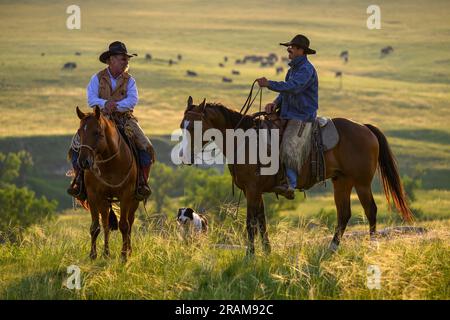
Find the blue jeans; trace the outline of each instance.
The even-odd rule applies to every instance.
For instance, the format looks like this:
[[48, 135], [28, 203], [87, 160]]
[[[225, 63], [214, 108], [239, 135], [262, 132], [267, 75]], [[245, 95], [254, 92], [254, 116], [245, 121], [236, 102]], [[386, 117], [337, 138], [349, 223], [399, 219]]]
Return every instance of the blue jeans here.
[[[145, 150], [138, 150], [139, 154], [140, 162], [141, 167], [145, 167], [149, 166], [152, 162], [150, 153]], [[72, 155], [71, 159], [72, 165], [75, 170], [79, 170], [78, 162], [79, 153], [73, 150], [72, 151]]]
[[286, 168], [286, 171], [288, 183], [290, 187], [295, 189], [297, 184], [297, 172], [294, 170], [290, 168]]

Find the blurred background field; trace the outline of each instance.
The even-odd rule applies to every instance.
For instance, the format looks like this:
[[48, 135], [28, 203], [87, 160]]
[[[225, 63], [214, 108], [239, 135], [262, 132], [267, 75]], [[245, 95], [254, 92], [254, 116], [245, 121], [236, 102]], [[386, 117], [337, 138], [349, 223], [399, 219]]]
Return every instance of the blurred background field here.
[[[149, 214], [166, 216], [165, 226], [170, 230], [177, 207], [187, 205], [205, 208], [218, 225], [230, 228], [232, 242], [243, 242], [245, 238], [241, 229], [245, 205], [241, 202], [240, 219], [227, 216], [223, 208], [228, 204], [234, 205], [238, 197], [232, 197], [228, 170], [208, 174], [198, 168], [174, 168], [170, 161], [170, 134], [179, 126], [189, 94], [198, 102], [205, 98], [239, 110], [254, 79], [263, 76], [275, 80], [282, 80], [287, 69], [285, 48], [277, 45], [299, 33], [307, 35], [318, 54], [309, 57], [319, 73], [319, 113], [324, 116], [350, 118], [358, 122], [375, 124], [385, 132], [398, 161], [418, 224], [428, 226], [433, 236], [412, 240], [395, 239], [387, 244], [385, 263], [392, 269], [402, 252], [409, 257], [407, 271], [394, 270], [401, 281], [379, 294], [362, 290], [362, 275], [368, 262], [380, 257], [368, 249], [369, 243], [349, 240], [341, 255], [322, 261], [320, 243], [300, 249], [312, 269], [303, 269], [309, 282], [287, 281], [295, 272], [286, 260], [276, 258], [291, 250], [283, 246], [273, 257], [275, 272], [260, 265], [259, 269], [274, 291], [268, 292], [250, 281], [244, 298], [449, 298], [448, 220], [450, 216], [450, 107], [450, 5], [448, 1], [378, 1], [381, 11], [381, 30], [369, 30], [366, 26], [368, 3], [355, 0], [333, 1], [157, 1], [78, 1], [81, 11], [81, 30], [67, 30], [66, 25], [68, 1], [4, 1], [0, 2], [0, 18], [2, 50], [0, 54], [0, 109], [2, 121], [0, 128], [0, 176], [5, 182], [34, 191], [37, 199], [44, 196], [54, 204], [42, 203], [35, 222], [40, 222], [44, 212], [52, 213], [54, 218], [32, 227], [17, 239], [20, 244], [0, 245], [0, 298], [24, 297], [30, 289], [34, 298], [72, 298], [73, 294], [59, 288], [64, 266], [76, 256], [89, 272], [89, 285], [103, 289], [82, 293], [81, 298], [123, 298], [127, 297], [168, 298], [241, 298], [225, 288], [215, 297], [210, 285], [220, 285], [222, 278], [211, 269], [204, 279], [177, 278], [170, 273], [172, 284], [153, 295], [142, 283], [163, 276], [157, 272], [145, 279], [138, 277], [111, 293], [98, 282], [123, 279], [120, 263], [99, 262], [92, 265], [87, 261], [89, 214], [71, 211], [72, 201], [64, 192], [70, 181], [64, 174], [69, 169], [66, 153], [72, 135], [78, 127], [75, 106], [87, 110], [85, 88], [91, 76], [104, 67], [97, 58], [113, 40], [124, 40], [129, 51], [140, 55], [130, 61], [130, 72], [137, 80], [140, 100], [135, 112], [142, 126], [155, 145], [159, 162], [152, 173], [152, 186], [155, 193], [149, 204]], [[273, 239], [281, 239], [287, 231], [305, 235], [299, 243], [316, 234], [305, 227], [308, 223], [320, 226], [324, 236], [331, 235], [336, 218], [331, 186], [313, 188], [304, 201], [299, 193], [296, 202], [278, 201], [268, 194], [266, 201]], [[143, 270], [168, 256], [158, 257], [149, 252], [158, 247], [178, 263], [193, 258], [192, 269], [203, 274], [207, 272], [199, 264], [204, 253], [196, 249], [189, 253], [167, 247], [176, 241], [173, 234], [167, 235], [172, 240], [165, 245], [163, 236], [145, 232], [143, 227], [137, 236], [134, 262]], [[231, 274], [249, 273], [255, 265], [245, 265], [232, 253], [219, 253], [213, 250], [211, 255], [218, 258]], [[401, 223], [395, 212], [389, 213], [377, 179], [374, 183], [381, 226]], [[264, 67], [257, 63], [236, 64], [236, 60], [248, 55], [266, 55], [275, 53], [280, 58], [274, 66]], [[350, 230], [369, 230], [361, 206], [353, 194], [353, 214]], [[415, 266], [425, 274], [437, 274], [435, 280], [426, 278], [423, 283], [408, 287]], [[6, 157], [10, 152], [28, 151], [33, 163], [17, 167], [17, 160]], [[352, 267], [353, 273], [323, 271], [322, 262], [327, 265]], [[47, 292], [36, 283], [43, 279], [57, 279], [55, 287]], [[422, 249], [434, 263], [415, 264]], [[276, 95], [266, 89], [263, 94], [264, 103], [271, 101]], [[395, 51], [381, 58], [380, 49], [391, 45]], [[5, 210], [14, 204], [4, 200], [0, 214], [7, 216]], [[66, 62], [75, 62], [77, 67], [72, 70], [62, 69]], [[207, 243], [215, 243], [221, 232], [213, 232]], [[330, 286], [313, 280], [324, 274]], [[350, 54], [346, 64], [339, 56], [346, 49]], [[27, 240], [36, 238], [40, 233], [45, 238], [43, 242]], [[187, 77], [187, 70], [196, 71], [198, 77]], [[146, 218], [141, 209], [139, 222], [145, 224]], [[18, 174], [5, 175], [6, 167]], [[52, 253], [50, 248], [55, 242], [59, 249]], [[111, 277], [104, 280], [97, 276], [106, 273]], [[277, 74], [275, 67], [284, 67], [284, 72]], [[222, 82], [223, 77], [232, 78], [232, 83]], [[71, 234], [60, 237], [61, 228]], [[348, 274], [358, 275], [355, 280], [349, 281]], [[168, 292], [179, 288], [179, 296]], [[31, 260], [42, 249], [38, 260]], [[231, 70], [238, 70], [241, 75], [233, 75]], [[134, 273], [133, 267], [131, 263], [127, 270]], [[336, 72], [342, 72], [342, 78], [336, 77]], [[151, 61], [144, 57], [151, 53]]]

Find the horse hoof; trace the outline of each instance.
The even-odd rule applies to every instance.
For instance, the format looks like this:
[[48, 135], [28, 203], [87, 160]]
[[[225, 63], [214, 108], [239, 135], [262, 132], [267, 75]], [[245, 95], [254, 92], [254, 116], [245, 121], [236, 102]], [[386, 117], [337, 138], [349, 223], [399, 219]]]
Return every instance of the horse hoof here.
[[338, 243], [337, 245], [334, 241], [332, 241], [329, 246], [328, 248], [331, 252], [335, 253], [338, 249], [339, 247]]
[[127, 252], [122, 251], [121, 255], [121, 259], [123, 263], [126, 263], [127, 262], [129, 255], [130, 257], [131, 252], [125, 251]]
[[90, 257], [91, 260], [93, 260], [97, 259], [97, 253], [90, 253], [89, 257]]
[[103, 257], [106, 258], [110, 258], [110, 252], [109, 251], [105, 251], [104, 253], [103, 251]]

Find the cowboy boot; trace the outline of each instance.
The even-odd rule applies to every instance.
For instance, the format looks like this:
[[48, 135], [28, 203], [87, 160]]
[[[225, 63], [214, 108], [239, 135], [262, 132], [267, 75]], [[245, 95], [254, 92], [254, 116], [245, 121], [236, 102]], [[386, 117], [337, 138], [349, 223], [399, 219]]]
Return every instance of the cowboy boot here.
[[150, 169], [150, 165], [146, 166], [144, 166], [140, 168], [139, 173], [138, 186], [136, 194], [137, 200], [141, 201], [149, 197], [152, 193], [151, 189], [147, 183]]
[[291, 187], [287, 184], [283, 184], [277, 186], [272, 189], [272, 192], [276, 193], [277, 195], [279, 194], [290, 200], [296, 199], [295, 198], [295, 189]]
[[273, 188], [272, 190], [278, 197], [278, 193], [279, 194], [292, 201], [295, 197], [295, 189], [289, 186], [286, 168], [285, 170], [284, 165], [279, 172], [278, 175], [279, 176], [278, 185]]
[[73, 197], [74, 197], [81, 201], [85, 201], [87, 199], [87, 195], [85, 190], [84, 187], [83, 179], [84, 171], [80, 169], [74, 169], [76, 175], [73, 181], [70, 186], [67, 190], [67, 193]]

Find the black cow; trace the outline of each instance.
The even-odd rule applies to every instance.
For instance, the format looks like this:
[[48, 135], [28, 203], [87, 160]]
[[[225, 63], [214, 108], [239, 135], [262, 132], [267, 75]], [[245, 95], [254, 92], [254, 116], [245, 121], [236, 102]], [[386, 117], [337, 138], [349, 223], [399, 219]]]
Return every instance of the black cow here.
[[383, 48], [380, 50], [380, 58], [384, 58], [383, 57], [388, 55], [394, 51], [394, 50], [392, 46], [388, 46]]
[[349, 59], [349, 53], [346, 49], [345, 51], [342, 51], [340, 55], [340, 58], [345, 62], [343, 63], [347, 63]]
[[187, 76], [196, 77], [198, 74], [196, 72], [189, 70], [188, 69], [186, 74]]
[[76, 68], [77, 66], [75, 62], [69, 62], [65, 63], [62, 69], [67, 70], [72, 70]]

